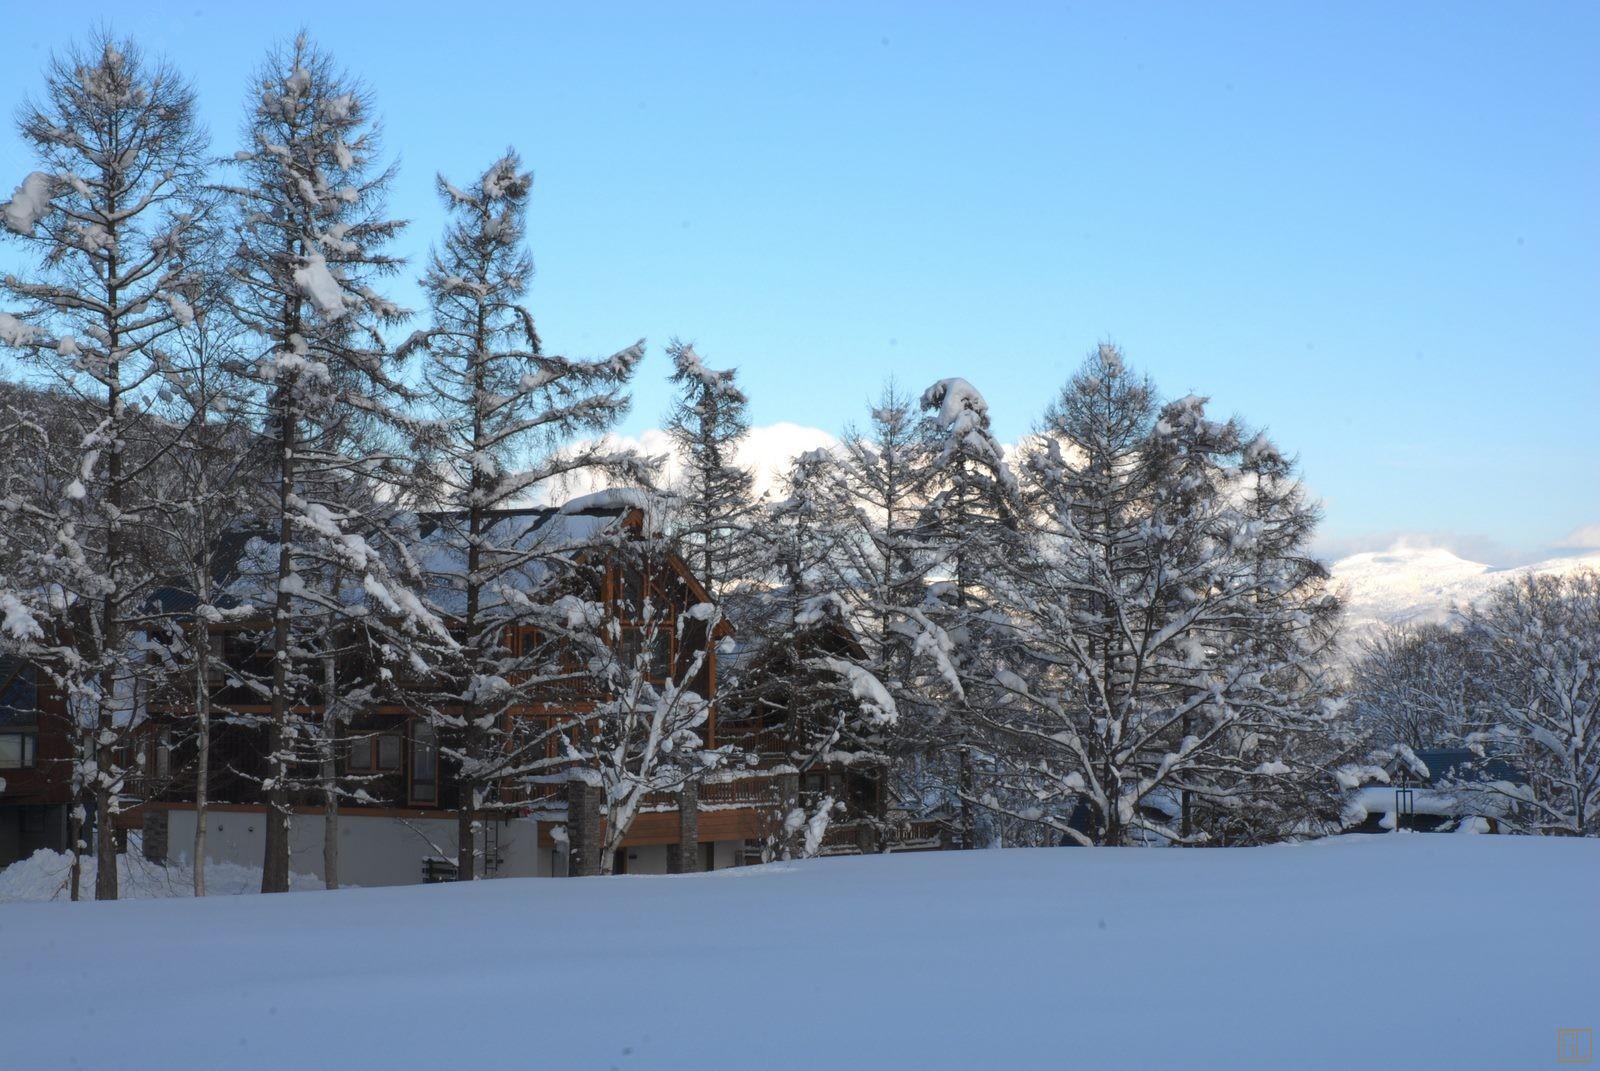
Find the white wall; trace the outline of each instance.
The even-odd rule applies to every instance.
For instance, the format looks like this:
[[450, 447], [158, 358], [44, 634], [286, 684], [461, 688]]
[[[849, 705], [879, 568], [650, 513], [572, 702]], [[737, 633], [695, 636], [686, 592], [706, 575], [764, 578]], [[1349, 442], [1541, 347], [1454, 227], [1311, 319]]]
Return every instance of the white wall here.
[[[342, 885], [373, 886], [417, 884], [424, 880], [423, 861], [428, 856], [456, 857], [456, 824], [453, 819], [406, 819], [366, 816], [348, 812], [341, 813], [339, 872]], [[565, 877], [568, 868], [564, 850], [538, 846], [536, 819], [516, 819], [499, 824], [500, 877]], [[264, 846], [264, 814], [214, 810], [208, 816], [207, 859], [260, 867]], [[324, 825], [321, 815], [296, 815], [290, 825], [291, 871], [321, 878]], [[192, 854], [195, 812], [187, 809], [169, 810], [168, 856], [171, 861], [187, 860]], [[627, 868], [629, 874], [667, 874], [666, 846], [653, 845], [631, 848]], [[738, 865], [742, 852], [742, 841], [721, 841], [713, 845], [716, 870]]]
[[[456, 822], [452, 819], [402, 819], [359, 815], [347, 812], [340, 815], [339, 875], [342, 884], [369, 886], [416, 884], [424, 881], [423, 860], [431, 855], [453, 860], [456, 853]], [[208, 815], [206, 858], [259, 867], [264, 849], [264, 814], [214, 811]], [[565, 871], [565, 860], [548, 848], [538, 848], [536, 820], [515, 819], [499, 824], [500, 875], [521, 877], [546, 876]], [[290, 828], [290, 868], [293, 872], [323, 877], [324, 820], [320, 815], [295, 815]], [[174, 861], [192, 856], [195, 812], [187, 809], [169, 811], [168, 855]]]
[[[628, 849], [627, 874], [667, 874], [667, 850], [665, 846], [643, 846]], [[720, 870], [737, 865], [742, 852], [743, 841], [723, 841], [713, 843], [714, 869]], [[700, 863], [697, 859], [695, 869], [700, 870]]]

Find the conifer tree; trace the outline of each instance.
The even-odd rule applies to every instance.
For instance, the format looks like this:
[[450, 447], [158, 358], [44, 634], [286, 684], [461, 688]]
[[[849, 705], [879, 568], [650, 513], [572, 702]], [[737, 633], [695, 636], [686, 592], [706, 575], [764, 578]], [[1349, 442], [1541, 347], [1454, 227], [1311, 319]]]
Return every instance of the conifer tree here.
[[749, 527], [752, 504], [752, 475], [736, 461], [737, 450], [749, 429], [747, 414], [748, 400], [736, 384], [736, 369], [718, 370], [707, 367], [691, 345], [674, 341], [667, 351], [675, 366], [672, 381], [681, 392], [665, 422], [665, 432], [682, 458], [682, 475], [674, 486], [676, 538], [683, 554], [716, 602], [730, 584], [748, 578], [752, 551]]
[[[234, 156], [240, 179], [229, 188], [240, 220], [239, 243], [231, 262], [236, 312], [260, 348], [245, 368], [271, 449], [270, 478], [255, 512], [262, 531], [256, 599], [273, 620], [263, 644], [269, 660], [266, 777], [262, 788], [268, 802], [262, 891], [287, 891], [291, 787], [299, 746], [316, 726], [293, 714], [327, 686], [327, 670], [352, 642], [366, 647], [378, 621], [448, 649], [444, 626], [423, 606], [377, 519], [385, 512], [380, 489], [399, 480], [406, 450], [374, 445], [384, 430], [401, 424], [397, 402], [405, 395], [395, 359], [380, 332], [405, 314], [373, 288], [400, 265], [384, 248], [403, 226], [384, 212], [384, 197], [394, 172], [378, 163], [380, 148], [370, 97], [302, 33], [288, 46], [272, 50], [255, 76], [246, 127], [249, 145]], [[416, 676], [431, 672], [424, 646], [374, 643], [377, 655], [403, 659]]]
[[1018, 483], [991, 428], [988, 403], [966, 379], [950, 378], [933, 383], [920, 398], [925, 415], [921, 425], [931, 469], [931, 488], [919, 527], [935, 549], [933, 569], [938, 579], [928, 592], [926, 619], [938, 628], [926, 632], [946, 670], [938, 680], [947, 687], [924, 727], [928, 758], [952, 766], [945, 778], [945, 795], [959, 810], [955, 833], [962, 848], [980, 847], [979, 813], [976, 808], [980, 768], [990, 765], [976, 730], [975, 698], [962, 683], [966, 675], [986, 665], [993, 591], [991, 580], [1007, 552], [1017, 523]]
[[[29, 517], [18, 529], [43, 537], [24, 554], [22, 587], [36, 597], [53, 592], [37, 616], [49, 623], [30, 639], [31, 653], [63, 692], [76, 741], [73, 783], [81, 802], [72, 813], [73, 892], [76, 896], [86, 806], [93, 810], [97, 899], [118, 895], [114, 824], [131, 772], [119, 758], [141, 719], [160, 662], [147, 657], [146, 601], [157, 579], [145, 525], [170, 508], [145, 476], [174, 445], [176, 430], [149, 415], [168, 368], [163, 345], [194, 316], [184, 294], [191, 245], [205, 215], [199, 196], [205, 140], [195, 121], [193, 91], [171, 66], [147, 59], [135, 44], [101, 35], [88, 46], [51, 61], [44, 98], [23, 107], [18, 127], [42, 168], [26, 177], [0, 213], [11, 234], [36, 255], [34, 271], [4, 278], [0, 291], [20, 308], [0, 315], [0, 342], [20, 350], [36, 371], [74, 401], [65, 412], [75, 453], [67, 464], [33, 482], [31, 496], [9, 504]], [[45, 449], [33, 461], [66, 461], [64, 451]]]
[[1101, 346], [1052, 404], [1040, 433], [1024, 450], [1026, 554], [1012, 557], [997, 584], [1001, 625], [988, 702], [976, 704], [1000, 764], [1003, 791], [984, 802], [1083, 843], [1127, 844], [1150, 840], [1245, 840], [1284, 832], [1296, 790], [1322, 774], [1321, 752], [1309, 747], [1327, 713], [1323, 680], [1313, 669], [1325, 651], [1338, 604], [1324, 592], [1325, 574], [1302, 553], [1312, 522], [1308, 506], [1282, 487], [1273, 505], [1254, 501], [1263, 488], [1240, 488], [1237, 477], [1248, 449], [1267, 450], [1265, 439], [1247, 446], [1236, 423], [1207, 420], [1202, 399], [1189, 396], [1158, 409], [1153, 386], [1127, 370], [1114, 346]]
[[642, 341], [604, 360], [574, 360], [545, 353], [524, 300], [534, 268], [525, 247], [527, 204], [533, 180], [510, 150], [465, 189], [437, 179], [451, 221], [423, 279], [433, 323], [409, 343], [426, 351], [424, 376], [438, 432], [426, 473], [434, 481], [435, 513], [427, 519], [429, 598], [436, 610], [455, 627], [461, 647], [445, 665], [450, 694], [431, 705], [433, 721], [458, 741], [446, 751], [460, 770], [457, 877], [468, 881], [477, 875], [477, 831], [501, 779], [543, 773], [547, 735], [517, 713], [568, 675], [560, 661], [584, 643], [567, 620], [569, 560], [583, 550], [559, 523], [542, 528], [505, 512], [573, 474], [598, 472], [628, 483], [647, 477], [636, 458], [602, 448], [599, 440], [628, 410], [626, 387], [643, 353]]
[[[849, 531], [844, 527], [837, 458], [820, 448], [798, 456], [783, 479], [780, 498], [765, 509], [759, 526], [763, 593], [743, 623], [744, 641], [753, 651], [734, 690], [739, 708], [762, 725], [764, 740], [776, 745], [777, 754], [767, 756], [804, 774], [831, 768], [852, 767], [877, 775], [888, 765], [892, 731], [899, 717], [897, 703], [879, 676], [846, 593], [849, 583], [838, 567]], [[831, 795], [801, 800], [808, 813], [785, 815], [783, 843], [773, 846], [779, 854], [815, 854], [838, 803]], [[797, 840], [793, 835], [803, 829], [807, 836]], [[856, 816], [871, 822], [877, 815]]]
[[207, 227], [201, 265], [183, 292], [194, 315], [164, 348], [168, 358], [160, 414], [182, 431], [158, 475], [174, 507], [155, 519], [157, 559], [167, 582], [152, 608], [152, 637], [161, 641], [155, 651], [169, 669], [163, 699], [170, 708], [191, 714], [177, 729], [193, 736], [195, 829], [192, 854], [194, 896], [206, 895], [206, 858], [213, 727], [218, 716], [232, 714], [219, 699], [228, 679], [220, 630], [234, 614], [220, 583], [230, 565], [228, 536], [238, 518], [250, 512], [250, 489], [260, 477], [260, 454], [250, 446], [252, 433], [240, 402], [235, 368], [242, 353], [243, 330], [228, 312], [227, 280], [216, 270], [226, 259], [217, 255], [221, 228]]

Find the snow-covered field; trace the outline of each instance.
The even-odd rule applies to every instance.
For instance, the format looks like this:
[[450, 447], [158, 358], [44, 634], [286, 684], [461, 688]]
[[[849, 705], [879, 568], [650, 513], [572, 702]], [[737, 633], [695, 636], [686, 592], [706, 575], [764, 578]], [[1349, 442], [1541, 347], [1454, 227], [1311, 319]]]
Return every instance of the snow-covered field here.
[[0, 905], [0, 1000], [3, 1066], [23, 1068], [556, 1068], [1296, 1068], [1498, 1069], [1554, 1065], [1557, 1028], [1600, 1025], [1600, 841], [1399, 834], [1257, 850], [1056, 849], [837, 859], [668, 878], [500, 880], [468, 885], [100, 904]]

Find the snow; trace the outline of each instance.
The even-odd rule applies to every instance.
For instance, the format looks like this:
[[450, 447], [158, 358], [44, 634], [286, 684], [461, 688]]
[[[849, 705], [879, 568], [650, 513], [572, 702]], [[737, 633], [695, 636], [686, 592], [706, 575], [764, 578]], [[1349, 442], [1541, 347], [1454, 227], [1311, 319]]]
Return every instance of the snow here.
[[0, 313], [0, 344], [15, 346], [23, 346], [32, 343], [39, 335], [38, 329], [7, 313]]
[[1478, 603], [1496, 588], [1523, 575], [1560, 575], [1586, 569], [1600, 569], [1600, 556], [1574, 556], [1503, 569], [1461, 557], [1442, 547], [1420, 547], [1398, 544], [1387, 550], [1357, 553], [1337, 560], [1330, 567], [1336, 588], [1345, 602], [1349, 649], [1355, 650], [1355, 642], [1385, 625], [1417, 624], [1443, 622], [1449, 618], [1452, 608]]
[[897, 707], [891, 695], [874, 674], [858, 664], [845, 660], [825, 657], [818, 660], [820, 664], [828, 668], [848, 682], [852, 696], [861, 702], [863, 710], [871, 722], [882, 725], [892, 724], [898, 720]]
[[938, 409], [937, 421], [942, 428], [951, 429], [969, 413], [982, 417], [988, 414], [988, 405], [979, 391], [963, 378], [953, 377], [937, 381], [923, 393], [922, 402], [924, 409]]
[[[515, 575], [518, 587], [525, 592], [536, 591], [549, 574], [549, 558], [578, 549], [606, 536], [616, 528], [621, 518], [612, 512], [581, 513], [578, 508], [601, 511], [608, 508], [597, 499], [574, 509], [572, 502], [560, 513], [523, 515], [513, 514], [498, 518], [482, 535], [485, 544], [502, 552], [526, 554], [526, 560], [505, 570], [505, 580]], [[422, 570], [429, 578], [428, 598], [439, 611], [458, 614], [465, 611], [466, 540], [458, 525], [436, 525], [426, 532], [416, 552]], [[498, 606], [504, 597], [497, 584], [482, 592], [482, 606]]]
[[[1410, 808], [1413, 814], [1436, 816], [1474, 815], [1479, 816], [1500, 816], [1506, 811], [1506, 801], [1484, 792], [1473, 792], [1469, 786], [1453, 792], [1427, 788], [1415, 788], [1411, 790]], [[1394, 815], [1399, 802], [1396, 788], [1391, 786], [1367, 786], [1356, 791], [1349, 801], [1350, 815], [1359, 821], [1372, 814]], [[1384, 828], [1393, 828], [1392, 819]]]
[[1594, 890], [1600, 879], [1600, 844], [1592, 840], [1399, 834], [1257, 849], [1042, 849], [823, 859], [676, 877], [496, 880], [458, 885], [110, 904], [0, 906], [6, 967], [0, 974], [8, 1061], [18, 1067], [186, 1068], [392, 1067], [723, 1068], [907, 1067], [920, 1069], [1066, 1067], [1346, 1069], [1374, 1065], [1466, 1071], [1549, 1065], [1556, 1027], [1589, 1024], [1600, 1001]]
[[623, 488], [613, 488], [598, 491], [570, 499], [562, 505], [559, 512], [568, 515], [597, 510], [640, 509], [648, 510], [652, 506], [653, 497], [650, 493], [639, 489]]
[[738, 404], [746, 402], [746, 396], [735, 386], [736, 372], [732, 370], [715, 370], [706, 366], [691, 344], [674, 349], [673, 356], [676, 378], [696, 381], [709, 393], [721, 396], [731, 403]]
[[[66, 853], [43, 849], [0, 870], [0, 904], [70, 899], [69, 890], [71, 856]], [[156, 899], [192, 896], [193, 870], [186, 863], [163, 867], [145, 860], [135, 849], [118, 857], [120, 895], [126, 899]], [[205, 869], [207, 895], [236, 895], [260, 892], [261, 869], [213, 860]], [[96, 861], [92, 856], [83, 859], [79, 893], [85, 900], [92, 899], [96, 873]], [[324, 883], [312, 875], [291, 874], [292, 891], [321, 890]], [[0, 930], [5, 927], [6, 915], [0, 911]]]
[[15, 189], [10, 200], [0, 207], [0, 219], [6, 227], [18, 234], [31, 236], [38, 223], [50, 212], [54, 181], [51, 176], [42, 172], [33, 172], [26, 176], [21, 184]]
[[346, 295], [328, 267], [325, 259], [321, 253], [314, 252], [307, 257], [305, 266], [295, 269], [293, 276], [296, 287], [316, 308], [321, 315], [330, 320], [337, 319], [347, 312], [345, 301]]
[[10, 592], [0, 592], [0, 632], [17, 641], [35, 640], [42, 639], [44, 634], [42, 629], [27, 607]]

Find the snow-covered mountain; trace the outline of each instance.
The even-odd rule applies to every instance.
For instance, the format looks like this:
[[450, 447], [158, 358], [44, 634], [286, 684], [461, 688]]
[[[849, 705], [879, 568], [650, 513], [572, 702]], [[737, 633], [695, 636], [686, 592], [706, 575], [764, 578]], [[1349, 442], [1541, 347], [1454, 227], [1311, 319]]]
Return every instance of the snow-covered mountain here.
[[1486, 564], [1465, 559], [1444, 548], [1399, 546], [1385, 551], [1356, 553], [1332, 563], [1335, 587], [1346, 600], [1348, 638], [1353, 642], [1383, 625], [1444, 621], [1454, 607], [1476, 602], [1500, 584], [1523, 574], [1565, 573], [1584, 568], [1600, 569], [1600, 555], [1558, 558], [1523, 566], [1498, 569]]

